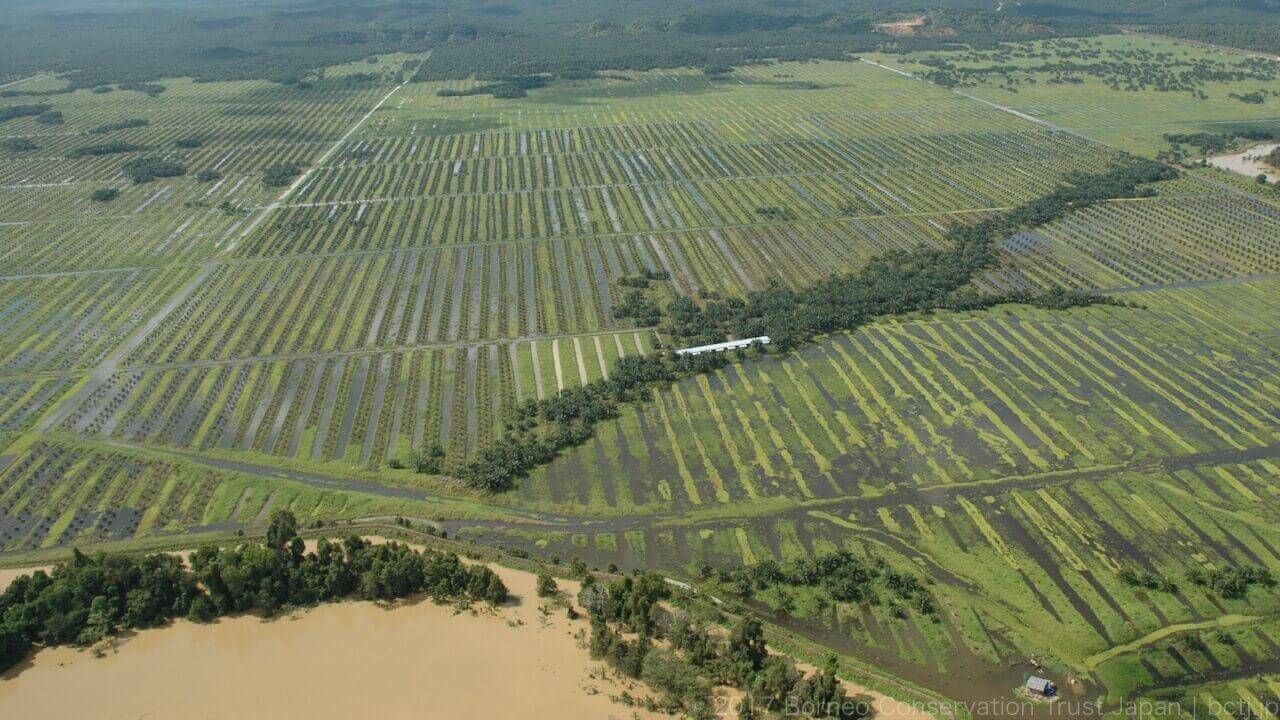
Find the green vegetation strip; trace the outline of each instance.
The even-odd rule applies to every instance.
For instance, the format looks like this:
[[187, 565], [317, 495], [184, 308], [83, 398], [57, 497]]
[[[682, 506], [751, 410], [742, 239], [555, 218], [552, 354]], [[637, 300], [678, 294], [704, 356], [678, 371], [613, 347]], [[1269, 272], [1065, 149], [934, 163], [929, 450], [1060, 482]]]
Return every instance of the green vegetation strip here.
[[1108, 661], [1180, 633], [1211, 629], [1221, 629], [1256, 622], [1264, 619], [1256, 616], [1230, 614], [1209, 620], [1171, 625], [1159, 629], [1125, 644], [1114, 646], [1084, 659], [1084, 668], [1092, 673]]

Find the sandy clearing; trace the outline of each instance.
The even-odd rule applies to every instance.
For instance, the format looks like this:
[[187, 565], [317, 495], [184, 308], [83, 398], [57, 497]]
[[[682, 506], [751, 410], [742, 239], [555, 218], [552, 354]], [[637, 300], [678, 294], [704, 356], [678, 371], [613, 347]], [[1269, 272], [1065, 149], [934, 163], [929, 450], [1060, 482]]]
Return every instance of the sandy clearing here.
[[921, 28], [927, 24], [928, 20], [926, 16], [921, 15], [914, 18], [893, 22], [879, 23], [874, 26], [879, 31], [890, 35], [907, 36], [913, 36], [917, 34]]
[[7, 89], [15, 87], [28, 82], [44, 78], [49, 76], [46, 72], [28, 77], [18, 79], [0, 85], [0, 89]]
[[[884, 694], [841, 679], [841, 684], [850, 698], [870, 699], [870, 704], [874, 712], [871, 716], [871, 720], [937, 720], [919, 705], [895, 699]], [[807, 675], [819, 671], [819, 668], [808, 663], [796, 661], [794, 666]]]
[[1280, 168], [1267, 164], [1263, 159], [1276, 148], [1280, 148], [1280, 143], [1268, 143], [1256, 145], [1238, 153], [1208, 157], [1207, 162], [1213, 166], [1245, 175], [1251, 177], [1255, 177], [1260, 174], [1265, 174], [1270, 182], [1280, 182]]
[[33, 567], [6, 569], [0, 569], [0, 592], [3, 592], [17, 577], [30, 574], [38, 570], [42, 570], [48, 572], [52, 572], [52, 566], [40, 566]]

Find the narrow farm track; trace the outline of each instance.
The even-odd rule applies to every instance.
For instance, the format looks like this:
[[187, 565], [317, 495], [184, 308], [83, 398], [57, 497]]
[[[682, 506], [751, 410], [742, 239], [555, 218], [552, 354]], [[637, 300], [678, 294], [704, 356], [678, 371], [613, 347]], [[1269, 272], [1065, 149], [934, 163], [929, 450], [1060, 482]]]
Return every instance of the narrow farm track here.
[[27, 273], [8, 275], [0, 275], [0, 282], [18, 280], [47, 279], [69, 277], [79, 277], [118, 273], [135, 272], [155, 268], [156, 265], [149, 266], [138, 265], [109, 268], [98, 268], [40, 273]]
[[1107, 661], [1184, 632], [1227, 628], [1238, 625], [1257, 623], [1265, 619], [1261, 617], [1244, 615], [1225, 615], [1213, 619], [1192, 623], [1185, 623], [1166, 626], [1130, 642], [1110, 647], [1105, 651], [1093, 655], [1085, 659], [1084, 666], [1092, 672]]
[[[212, 260], [188, 262], [159, 262], [155, 265], [138, 265], [40, 273], [26, 273], [0, 276], [0, 280], [40, 279], [116, 273], [167, 267], [218, 265], [240, 266], [289, 260], [363, 257], [400, 253], [417, 250], [444, 251], [480, 247], [525, 245], [547, 243], [548, 237], [519, 237], [474, 241], [459, 241], [442, 244], [415, 245], [370, 249], [306, 252], [266, 255], [242, 255], [229, 258], [227, 252]], [[551, 239], [570, 241], [577, 240], [631, 238], [638, 234], [689, 235], [712, 231], [778, 228], [817, 227], [861, 221], [877, 220], [942, 218], [1003, 211], [1009, 209], [1008, 205], [967, 209], [869, 214], [793, 221], [766, 221], [747, 223], [735, 223], [635, 231], [604, 232], [558, 235]], [[377, 204], [385, 201], [371, 200], [339, 203], [343, 205]], [[131, 216], [115, 216], [106, 219], [123, 219]], [[281, 206], [275, 209], [284, 209], [291, 206]], [[95, 221], [87, 218], [84, 222]]]
[[[101, 378], [105, 375], [135, 371], [162, 371], [242, 365], [256, 363], [330, 359], [408, 352], [418, 350], [444, 350], [507, 345], [524, 342], [599, 338], [615, 334], [616, 330], [550, 333], [523, 333], [514, 336], [384, 345], [371, 344], [356, 348], [271, 354], [255, 354], [172, 362], [148, 363], [128, 363], [123, 361], [155, 328], [154, 323], [149, 323], [129, 338], [127, 343], [105, 360], [100, 367], [89, 370], [76, 369], [0, 374], [0, 381], [82, 377], [87, 374]], [[1238, 285], [1280, 279], [1280, 272], [1250, 275], [1097, 288], [1092, 290], [1105, 295], [1119, 295], [1154, 291]], [[301, 255], [287, 258], [246, 258], [222, 260], [202, 265], [206, 272], [210, 267], [227, 264], [239, 265], [307, 258], [312, 256]], [[395, 254], [405, 250], [383, 250], [357, 251], [322, 255], [327, 258]], [[119, 270], [66, 273], [71, 276], [91, 275], [125, 271]], [[657, 329], [652, 327], [636, 327], [631, 330], [649, 334]], [[94, 382], [83, 391], [90, 394], [100, 383]], [[55, 426], [58, 418], [51, 417], [46, 420]], [[540, 384], [543, 379], [539, 376], [535, 381]]]
[[[158, 260], [154, 265], [128, 265], [60, 271], [0, 274], [0, 282], [6, 281], [88, 276], [132, 272], [157, 268], [212, 265], [240, 266], [290, 260], [367, 257], [417, 250], [441, 251], [477, 247], [525, 245], [546, 242], [547, 238], [495, 238], [491, 240], [451, 242], [445, 245], [432, 244], [370, 249], [308, 252], [273, 255], [244, 255], [229, 257], [227, 252], [212, 260], [187, 262]], [[744, 223], [723, 223], [660, 229], [662, 235], [682, 235], [708, 233], [715, 231], [778, 228], [783, 229], [814, 228], [868, 221], [962, 217], [967, 215], [1006, 211], [1012, 206], [993, 206], [967, 209], [842, 215], [838, 217]], [[385, 198], [305, 204], [282, 204], [275, 209], [334, 205], [343, 206], [397, 202], [413, 198]], [[1222, 192], [1187, 193], [1162, 196], [1159, 200], [1211, 198], [1229, 193], [1251, 198], [1258, 197], [1222, 184]], [[636, 235], [635, 231], [559, 235], [554, 239], [565, 240], [630, 238]], [[133, 216], [109, 216], [81, 219], [64, 219], [45, 221], [53, 223], [117, 220]], [[1140, 204], [1151, 201], [1148, 197], [1107, 200], [1105, 204]]]
[[0, 89], [7, 89], [12, 88], [30, 81], [37, 80], [49, 76], [49, 73], [43, 73], [0, 84]]
[[[838, 520], [841, 515], [873, 515], [882, 509], [898, 507], [923, 500], [938, 505], [957, 497], [978, 499], [1004, 487], [1032, 490], [1064, 485], [1076, 482], [1105, 482], [1126, 472], [1157, 469], [1191, 469], [1245, 461], [1280, 458], [1280, 444], [1241, 451], [1219, 452], [1141, 461], [1123, 465], [1081, 469], [1033, 476], [1010, 476], [982, 483], [942, 485], [907, 489], [878, 496], [858, 498], [835, 498], [791, 501], [780, 507], [742, 506], [741, 512], [735, 512], [733, 506], [718, 507], [703, 514], [698, 511], [617, 517], [579, 517], [555, 516], [562, 532], [626, 532], [640, 527], [702, 529], [730, 529], [746, 523], [786, 518], [797, 520], [812, 518]], [[843, 524], [841, 529], [858, 534], [868, 533], [881, 542], [901, 542], [874, 528], [863, 528]], [[482, 520], [449, 522], [451, 527], [502, 527], [503, 523], [492, 525]]]
[[[512, 195], [532, 191], [577, 190], [605, 190], [621, 188], [643, 189], [650, 188], [680, 187], [692, 182], [723, 180], [789, 180], [809, 178], [843, 178], [863, 175], [876, 176], [878, 172], [851, 170], [838, 172], [820, 171], [796, 172], [745, 173], [726, 176], [708, 175], [666, 179], [630, 180], [624, 182], [518, 187], [500, 190], [480, 190], [476, 191], [376, 196], [346, 199], [288, 203], [280, 202], [256, 208], [317, 208], [375, 203], [391, 203], [432, 198], [442, 199]], [[895, 166], [894, 171], [994, 168], [1013, 167], [1034, 169], [1037, 164], [1032, 162], [988, 163], [974, 163], [945, 164], [906, 164]], [[1049, 168], [1051, 162], [1040, 163]], [[984, 208], [988, 210], [1005, 208]]]
[[[1180, 127], [1185, 125], [1204, 126], [1239, 125], [1240, 120], [1209, 120], [1189, 123], [1134, 123], [1087, 125], [1076, 126], [1080, 130], [1102, 130]], [[1251, 121], [1260, 124], [1280, 123], [1280, 117], [1268, 118]]]
[[1008, 113], [1022, 119], [1053, 130], [1066, 133], [1102, 146], [1103, 144], [1074, 129], [1068, 128], [1018, 110], [1014, 108], [990, 101], [956, 89], [951, 91], [960, 96], [1000, 111]]
[[1278, 202], [1274, 196], [1270, 197], [1249, 192], [1221, 181], [1215, 178], [1206, 176], [1196, 176], [1198, 181], [1211, 186], [1218, 188], [1223, 191], [1237, 196], [1250, 198], [1261, 202], [1280, 207], [1280, 202]]

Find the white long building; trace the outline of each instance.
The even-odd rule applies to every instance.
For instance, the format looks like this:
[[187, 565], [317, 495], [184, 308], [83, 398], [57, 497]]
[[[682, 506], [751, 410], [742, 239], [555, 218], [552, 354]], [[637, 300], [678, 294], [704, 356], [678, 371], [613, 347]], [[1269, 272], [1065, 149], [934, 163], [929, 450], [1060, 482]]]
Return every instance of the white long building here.
[[762, 345], [770, 345], [770, 339], [767, 335], [748, 338], [694, 347], [679, 349], [675, 351], [677, 355], [698, 355], [706, 353], [716, 353], [746, 348], [758, 343]]

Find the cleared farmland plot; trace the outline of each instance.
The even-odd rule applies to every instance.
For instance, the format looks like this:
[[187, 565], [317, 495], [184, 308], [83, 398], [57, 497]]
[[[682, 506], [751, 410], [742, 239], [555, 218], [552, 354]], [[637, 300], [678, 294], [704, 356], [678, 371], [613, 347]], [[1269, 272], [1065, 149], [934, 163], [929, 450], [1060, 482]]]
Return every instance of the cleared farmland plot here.
[[[822, 604], [810, 590], [770, 590], [749, 600], [756, 609], [868, 662], [958, 697], [1006, 693], [1027, 654], [1111, 694], [1255, 668], [1280, 642], [1280, 593], [1255, 588], [1244, 601], [1187, 585], [1174, 594], [1132, 588], [1117, 577], [1123, 567], [1182, 577], [1193, 568], [1254, 564], [1280, 569], [1275, 482], [1280, 473], [1279, 205], [1249, 185], [1199, 170], [1155, 188], [1155, 196], [1101, 204], [1003, 242], [1003, 264], [980, 281], [983, 290], [1065, 287], [1110, 291], [1137, 305], [1054, 312], [1009, 305], [990, 312], [899, 318], [829, 338], [782, 357], [743, 362], [663, 388], [504, 496], [475, 498], [451, 481], [395, 467], [437, 444], [456, 462], [499, 438], [516, 405], [607, 377], [621, 358], [654, 352], [660, 334], [615, 317], [628, 275], [667, 272], [660, 293], [697, 299], [742, 295], [775, 282], [799, 288], [888, 251], [943, 247], [947, 230], [1046, 194], [1072, 173], [1105, 170], [1121, 153], [1105, 145], [865, 63], [827, 61], [750, 66], [719, 80], [682, 69], [556, 82], [519, 100], [436, 95], [471, 83], [347, 82], [348, 66], [307, 90], [261, 82], [166, 82], [163, 94], [76, 92], [49, 100], [67, 116], [61, 127], [14, 119], [0, 130], [40, 145], [31, 155], [0, 158], [0, 442], [0, 550], [11, 553], [106, 541], [134, 543], [257, 529], [272, 508], [290, 507], [305, 521], [401, 514], [443, 521], [451, 535], [599, 564], [651, 568], [727, 592], [701, 570], [853, 550], [922, 574], [939, 604], [936, 622], [884, 602]], [[1062, 121], [1124, 125], [1155, 109], [1076, 104], [1072, 88], [1040, 88]], [[124, 160], [146, 155], [182, 160], [188, 174], [131, 186], [119, 175]], [[261, 173], [286, 161], [306, 168], [289, 186], [264, 188]], [[78, 146], [120, 140], [148, 150], [73, 158]], [[116, 200], [94, 204], [87, 195], [105, 185], [123, 189]], [[93, 135], [93, 129], [140, 118], [149, 123]]]
[[[378, 99], [373, 95], [386, 90], [375, 84], [347, 84], [335, 79], [329, 87], [291, 93], [264, 82], [194, 84], [187, 81], [167, 81], [164, 92], [154, 97], [127, 90], [100, 94], [80, 92], [56, 98], [66, 123], [49, 126], [24, 117], [4, 124], [4, 136], [30, 139], [38, 149], [0, 158], [0, 230], [6, 238], [0, 271], [8, 275], [206, 259], [229, 241], [250, 210], [271, 198], [257, 177], [267, 167], [289, 162], [304, 163], [321, 154]], [[187, 167], [188, 175], [133, 186], [120, 174], [123, 162], [143, 156], [179, 161]], [[131, 151], [76, 157], [78, 149], [112, 143], [137, 148]], [[122, 194], [109, 203], [93, 203], [87, 196], [104, 185], [119, 188]], [[193, 176], [204, 169], [220, 173], [216, 180], [197, 182]], [[100, 129], [141, 121], [146, 125], [104, 132]], [[178, 148], [178, 140], [197, 140], [198, 148]]]
[[7, 246], [0, 254], [0, 275], [7, 277], [88, 271], [115, 268], [157, 267], [169, 264], [198, 262], [216, 253], [220, 243], [226, 242], [241, 216], [214, 211], [196, 215], [176, 212], [148, 216], [147, 222], [139, 222], [137, 213], [127, 212], [121, 215], [85, 221], [74, 220], [22, 223], [5, 228]]
[[612, 318], [609, 279], [644, 266], [631, 247], [608, 247], [609, 253], [587, 244], [549, 243], [537, 245], [480, 245], [437, 250], [333, 256], [218, 266], [192, 297], [175, 311], [130, 360], [140, 364], [398, 346], [532, 336], [555, 332], [582, 332], [609, 329], [618, 323]]

